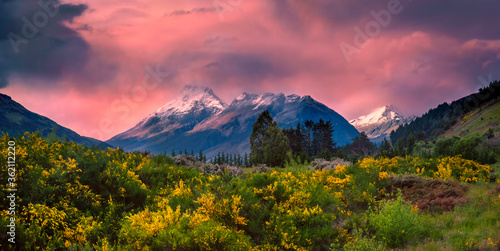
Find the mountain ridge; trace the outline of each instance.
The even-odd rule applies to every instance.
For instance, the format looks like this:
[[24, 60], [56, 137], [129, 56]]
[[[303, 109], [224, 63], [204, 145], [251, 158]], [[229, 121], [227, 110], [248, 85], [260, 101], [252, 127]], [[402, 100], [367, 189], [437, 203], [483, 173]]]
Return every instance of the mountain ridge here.
[[373, 142], [378, 143], [384, 140], [384, 138], [390, 138], [390, 133], [395, 130], [401, 125], [407, 124], [414, 120], [415, 116], [404, 117], [398, 109], [391, 105], [385, 105], [387, 106], [376, 108], [370, 113], [366, 115], [361, 116], [356, 119], [351, 120], [348, 122], [357, 128], [360, 132], [362, 131], [366, 133], [369, 139]]
[[391, 133], [391, 141], [394, 145], [400, 138], [404, 140], [411, 134], [420, 134], [428, 140], [434, 140], [438, 138], [455, 125], [468, 113], [473, 111], [482, 106], [500, 97], [500, 81], [496, 80], [489, 83], [489, 85], [481, 88], [476, 92], [451, 102], [445, 102], [434, 108], [429, 109], [426, 113], [418, 117], [409, 124], [399, 127], [398, 129]]
[[[253, 124], [261, 113], [265, 110], [269, 110], [274, 119], [281, 128], [288, 128], [306, 120], [317, 121], [321, 118], [325, 120], [331, 120], [334, 127], [334, 139], [338, 145], [344, 145], [350, 143], [359, 133], [346, 119], [325, 105], [316, 101], [309, 96], [289, 95], [269, 93], [251, 94], [245, 92], [235, 98], [230, 104], [219, 110], [209, 110], [198, 114], [204, 116], [194, 116], [191, 112], [179, 115], [171, 115], [167, 119], [159, 114], [145, 119], [151, 122], [147, 127], [145, 122], [141, 122], [132, 128], [111, 138], [108, 142], [114, 145], [121, 146], [126, 150], [149, 150], [153, 152], [164, 152], [184, 148], [196, 150], [201, 149], [209, 156], [213, 156], [219, 152], [242, 153], [250, 151], [249, 138]], [[205, 94], [212, 96], [211, 100], [217, 97], [210, 88], [204, 88]], [[197, 103], [188, 100], [179, 105], [184, 106], [186, 102]], [[131, 134], [135, 131], [142, 131], [138, 134]], [[149, 133], [152, 129], [156, 134]], [[169, 121], [169, 123], [162, 123], [162, 121]]]
[[0, 93], [0, 128], [2, 132], [15, 136], [29, 132], [33, 133], [37, 131], [41, 132], [42, 136], [46, 137], [51, 134], [54, 128], [57, 128], [56, 135], [60, 138], [66, 138], [67, 140], [86, 145], [97, 145], [103, 147], [112, 147], [111, 145], [93, 138], [82, 136], [72, 130], [58, 124], [54, 121], [46, 117], [30, 111], [7, 95]]

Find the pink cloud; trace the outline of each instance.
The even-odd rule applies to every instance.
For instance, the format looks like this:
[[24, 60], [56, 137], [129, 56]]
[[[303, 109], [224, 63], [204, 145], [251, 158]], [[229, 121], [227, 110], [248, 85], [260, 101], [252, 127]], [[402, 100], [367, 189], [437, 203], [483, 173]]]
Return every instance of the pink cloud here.
[[[416, 11], [417, 3], [405, 6], [406, 15], [393, 16], [391, 23], [385, 28], [357, 53], [352, 54], [351, 63], [347, 61], [339, 46], [343, 42], [352, 44], [356, 33], [353, 27], [362, 27], [373, 18], [369, 11], [383, 9], [385, 4], [317, 0], [311, 1], [255, 1], [245, 0], [223, 12], [223, 21], [211, 1], [194, 0], [184, 1], [101, 1], [87, 0], [88, 11], [67, 25], [75, 29], [84, 25], [91, 28], [78, 30], [79, 34], [89, 45], [89, 60], [79, 72], [67, 75], [44, 88], [44, 83], [32, 90], [33, 83], [22, 77], [10, 80], [15, 83], [2, 90], [34, 111], [40, 113], [84, 135], [107, 139], [133, 126], [142, 118], [175, 97], [181, 86], [189, 84], [207, 85], [227, 103], [242, 92], [282, 92], [289, 94], [309, 95], [332, 108], [348, 119], [368, 113], [375, 107], [393, 104], [407, 114], [419, 115], [440, 103], [462, 97], [477, 89], [477, 76], [493, 73], [500, 64], [500, 35], [493, 39], [481, 31], [471, 32], [471, 36], [459, 35], [441, 25], [437, 28], [425, 22], [421, 24], [415, 21], [426, 17]], [[131, 99], [143, 88], [144, 77], [148, 75], [146, 68], [157, 66], [169, 74], [153, 90], [147, 90], [144, 98]], [[463, 15], [459, 8], [468, 7], [459, 3], [456, 8], [457, 15]], [[428, 1], [422, 1], [422, 9], [433, 5]], [[438, 9], [452, 18], [452, 13]], [[226, 3], [239, 2], [220, 0]]]

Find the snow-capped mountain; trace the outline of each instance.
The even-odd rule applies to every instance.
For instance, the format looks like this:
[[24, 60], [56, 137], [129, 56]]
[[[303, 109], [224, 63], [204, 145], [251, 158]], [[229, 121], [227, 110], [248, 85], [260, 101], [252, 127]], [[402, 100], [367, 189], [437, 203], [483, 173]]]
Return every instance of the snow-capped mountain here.
[[126, 150], [148, 150], [152, 152], [170, 152], [173, 148], [177, 151], [185, 149], [202, 150], [210, 157], [215, 155], [219, 152], [238, 153], [242, 154], [250, 151], [249, 138], [252, 131], [252, 126], [262, 112], [267, 109], [281, 128], [295, 126], [299, 122], [310, 120], [317, 121], [321, 118], [325, 120], [330, 120], [334, 126], [334, 141], [339, 145], [344, 145], [351, 142], [359, 133], [351, 124], [340, 115], [331, 109], [308, 96], [289, 95], [268, 93], [262, 94], [252, 94], [244, 93], [233, 100], [229, 106], [220, 100], [210, 88], [188, 87], [181, 92], [181, 97], [172, 101], [144, 119], [133, 128], [112, 138], [108, 142], [114, 145], [122, 147]]
[[181, 91], [179, 97], [161, 107], [155, 112], [146, 117], [142, 120], [134, 127], [127, 131], [111, 138], [108, 142], [119, 142], [131, 138], [135, 138], [139, 140], [148, 139], [158, 135], [171, 135], [188, 131], [192, 129], [197, 124], [207, 118], [221, 112], [227, 105], [213, 93], [212, 89], [204, 87], [192, 86], [186, 86]]
[[191, 113], [198, 113], [205, 110], [211, 113], [215, 114], [223, 110], [227, 105], [215, 95], [211, 89], [206, 87], [201, 87], [188, 85], [182, 89], [180, 94], [180, 98], [175, 99], [163, 106], [158, 109], [154, 116], [167, 117], [174, 115], [179, 115]]
[[354, 126], [361, 132], [365, 132], [370, 139], [374, 142], [381, 142], [385, 138], [389, 139], [391, 131], [395, 130], [401, 125], [409, 123], [415, 119], [415, 116], [406, 117], [402, 116], [400, 112], [398, 112], [396, 108], [390, 105], [378, 108], [374, 110], [369, 114], [350, 121], [349, 122]]

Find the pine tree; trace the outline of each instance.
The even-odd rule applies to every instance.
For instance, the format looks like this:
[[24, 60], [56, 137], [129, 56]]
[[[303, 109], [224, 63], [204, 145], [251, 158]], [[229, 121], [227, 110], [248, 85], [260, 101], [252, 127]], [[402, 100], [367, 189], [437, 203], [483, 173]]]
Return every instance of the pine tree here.
[[396, 150], [398, 155], [401, 156], [406, 156], [405, 148], [404, 146], [404, 142], [403, 138], [399, 138], [396, 144]]
[[249, 167], [248, 155], [245, 151], [243, 162], [243, 166], [245, 167]]
[[265, 132], [269, 127], [273, 125], [273, 120], [269, 112], [267, 110], [260, 114], [256, 122], [254, 123], [252, 133], [250, 136], [251, 151], [250, 152], [250, 164], [258, 164], [264, 162], [264, 140]]
[[218, 165], [222, 164], [222, 159], [221, 154], [219, 151], [216, 157], [216, 162], [215, 160], [216, 164], [220, 164]]
[[175, 155], [175, 151], [173, 148], [172, 151], [171, 156], [173, 157], [177, 156]]
[[291, 151], [288, 139], [273, 120], [268, 111], [266, 109], [259, 117], [253, 126], [253, 131], [250, 137], [251, 150], [250, 155], [250, 160], [251, 164], [265, 164], [269, 166], [278, 166], [283, 167], [287, 158], [289, 152]]
[[302, 134], [301, 125], [302, 124], [298, 123], [296, 128], [291, 127], [291, 128], [282, 130], [283, 134], [288, 138], [290, 147], [292, 152], [293, 156], [296, 156], [301, 155], [304, 150], [303, 143], [304, 145], [304, 135]]
[[390, 158], [395, 157], [394, 151], [390, 143], [385, 137], [381, 144], [379, 148], [379, 156], [392, 157]]
[[415, 137], [413, 133], [410, 133], [410, 134], [407, 139], [407, 154], [411, 155], [413, 152], [413, 150], [415, 146], [415, 141], [416, 141]]
[[284, 135], [276, 124], [267, 129], [265, 137], [266, 138], [264, 146], [264, 156], [265, 164], [269, 166], [273, 166], [284, 167], [285, 161], [286, 163], [288, 153], [291, 153], [291, 151], [288, 140], [285, 135]]
[[354, 140], [350, 147], [351, 148], [351, 152], [361, 157], [365, 157], [371, 154], [373, 146], [366, 134], [365, 132], [361, 132]]
[[296, 142], [295, 149], [293, 149], [291, 150], [298, 154], [304, 151], [304, 147], [303, 144], [304, 140], [304, 136], [302, 133], [301, 127], [301, 123], [298, 123], [295, 130], [295, 138]]
[[417, 142], [422, 141], [426, 141], [426, 135], [424, 131], [420, 131], [417, 133], [416, 140]]
[[312, 156], [316, 156], [319, 152], [321, 148], [321, 141], [322, 135], [321, 137], [321, 132], [320, 128], [324, 122], [323, 121], [321, 118], [319, 122], [314, 124], [312, 130], [312, 135], [313, 135], [312, 139], [312, 143], [311, 150]]
[[313, 156], [313, 151], [312, 144], [313, 136], [312, 138], [314, 124], [316, 124], [314, 122], [310, 120], [306, 120], [304, 123], [304, 125], [301, 131], [302, 131], [304, 136], [303, 140], [303, 144], [302, 144], [305, 151], [308, 155], [309, 156]]
[[200, 150], [198, 158], [198, 161], [203, 162], [204, 162], [204, 155], [201, 149]]

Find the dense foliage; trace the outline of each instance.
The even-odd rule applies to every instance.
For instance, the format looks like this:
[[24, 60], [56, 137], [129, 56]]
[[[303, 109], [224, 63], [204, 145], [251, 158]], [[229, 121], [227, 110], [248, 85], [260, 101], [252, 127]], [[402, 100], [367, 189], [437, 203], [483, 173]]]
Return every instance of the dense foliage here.
[[[468, 246], [493, 249], [498, 246], [500, 198], [485, 181], [490, 181], [490, 167], [459, 157], [448, 157], [436, 159], [425, 159], [416, 157], [366, 158], [352, 165], [339, 165], [332, 169], [311, 170], [307, 166], [289, 163], [287, 168], [261, 173], [249, 173], [237, 177], [226, 169], [210, 175], [194, 167], [176, 165], [173, 159], [164, 155], [149, 156], [139, 153], [127, 153], [119, 149], [99, 149], [66, 142], [45, 140], [30, 133], [16, 139], [16, 182], [19, 193], [17, 200], [16, 241], [19, 249], [30, 250], [78, 249], [95, 250], [316, 250], [334, 249], [359, 250], [361, 246], [376, 249], [416, 245], [427, 238], [437, 241], [447, 241], [453, 250]], [[458, 222], [435, 225], [431, 219], [443, 219], [452, 213], [432, 215], [399, 198], [393, 202], [387, 201], [395, 196], [390, 194], [392, 180], [405, 174], [414, 174], [431, 181], [435, 178], [485, 186], [490, 192], [484, 192], [480, 210], [476, 212], [478, 205], [460, 207], [453, 212], [475, 213], [472, 220], [485, 219], [479, 223], [486, 231], [479, 231], [474, 222], [464, 223], [469, 227], [460, 229], [460, 235], [454, 230], [465, 216], [454, 217]], [[6, 162], [9, 137], [5, 135], [0, 141], [1, 161]], [[0, 220], [0, 237], [5, 238], [7, 221], [6, 212], [2, 209]], [[1, 206], [8, 205], [5, 179], [0, 188]], [[7, 173], [6, 166], [2, 165], [1, 173]], [[0, 249], [8, 250], [4, 241]], [[390, 223], [392, 228], [384, 227]]]
[[468, 113], [500, 97], [500, 81], [493, 81], [488, 87], [482, 88], [476, 93], [450, 103], [444, 103], [433, 109], [431, 109], [426, 113], [409, 124], [400, 127], [391, 133], [390, 137], [393, 145], [397, 143], [400, 139], [406, 145], [409, 136], [413, 135], [422, 139], [426, 138], [427, 139], [432, 140], [437, 138], [458, 122]]
[[332, 157], [335, 149], [335, 143], [333, 140], [333, 134], [334, 130], [331, 121], [325, 121], [321, 119], [317, 122], [307, 120], [302, 124], [298, 122], [296, 128], [286, 128], [282, 130], [287, 137], [288, 138], [293, 157], [300, 161], [308, 160], [314, 157], [328, 159]]
[[265, 164], [269, 166], [279, 166], [283, 167], [288, 157], [288, 153], [291, 152], [288, 139], [282, 132], [267, 110], [266, 109], [258, 118], [254, 124], [252, 133], [250, 136], [250, 143], [251, 147], [250, 156], [250, 164]]

